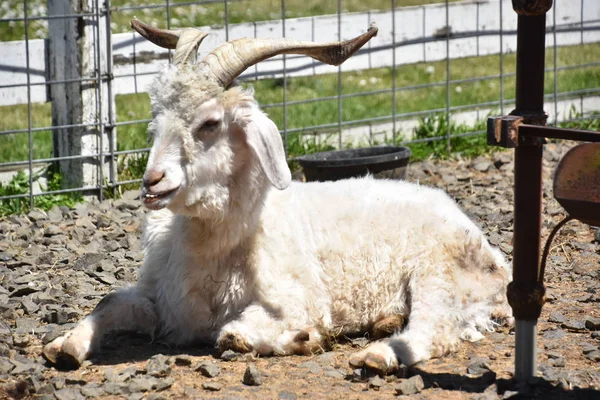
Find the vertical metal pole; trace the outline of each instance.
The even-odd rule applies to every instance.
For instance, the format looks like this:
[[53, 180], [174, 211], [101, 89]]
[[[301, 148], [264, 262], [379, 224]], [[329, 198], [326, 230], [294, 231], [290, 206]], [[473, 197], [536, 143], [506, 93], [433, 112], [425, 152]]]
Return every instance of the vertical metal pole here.
[[[259, 63], [254, 64], [255, 76], [254, 80], [257, 81], [259, 80], [258, 69], [258, 65]], [[253, 37], [256, 38], [257, 38], [257, 26], [256, 22], [253, 22]]]
[[396, 62], [396, 34], [395, 11], [395, 0], [391, 0], [392, 14], [392, 65], [392, 116], [393, 120], [392, 122], [393, 134], [392, 136], [394, 145], [396, 142], [397, 137], [396, 120], [397, 94], [396, 91], [397, 86], [396, 77], [397, 73]]
[[479, 36], [480, 16], [480, 4], [478, 1], [476, 4], [476, 54], [478, 58], [480, 55], [480, 48], [479, 43], [480, 45]]
[[113, 61], [111, 29], [111, 0], [105, 0], [104, 4], [105, 8], [104, 12], [106, 13], [105, 17], [107, 38], [106, 43], [106, 75], [107, 95], [108, 99], [107, 110], [108, 123], [106, 126], [108, 133], [108, 139], [110, 156], [109, 169], [109, 183], [112, 187], [112, 192], [113, 196], [116, 195], [117, 183], [118, 177], [116, 176], [115, 153], [116, 143], [115, 112], [113, 92], [112, 90], [113, 74]]
[[[509, 286], [507, 294], [516, 320], [515, 378], [519, 381], [525, 381], [536, 374], [537, 356], [536, 352], [537, 330], [537, 320], [543, 304], [543, 287], [539, 281], [542, 185], [542, 159], [543, 151], [542, 142], [538, 140], [527, 141], [521, 140], [515, 150], [514, 223], [513, 280]], [[545, 124], [545, 114], [543, 110], [545, 37], [545, 14], [532, 16], [526, 15], [518, 15], [516, 85], [516, 109], [510, 114], [523, 116], [528, 123]]]
[[553, 92], [554, 108], [554, 112], [553, 125], [557, 127], [558, 121], [558, 116], [557, 93], [558, 89], [557, 72], [557, 35], [556, 28], [557, 30], [556, 21], [556, 14], [557, 6], [558, 5], [554, 4], [553, 13]]
[[133, 61], [133, 68], [134, 86], [135, 94], [138, 94], [138, 85], [137, 81], [138, 77], [137, 70], [137, 61], [136, 56], [137, 52], [136, 47], [136, 42], [137, 36], [136, 32], [132, 30], [132, 41], [133, 55], [132, 53]]
[[228, 0], [224, 0], [224, 11], [225, 25], [225, 29], [226, 41], [229, 41], [229, 24], [228, 5]]
[[[373, 68], [372, 65], [371, 49], [372, 43], [370, 40], [367, 44], [367, 48], [369, 49], [368, 54], [368, 67], [369, 69]], [[368, 19], [368, 26], [369, 24], [369, 27], [372, 22], [371, 11], [367, 11]], [[313, 27], [314, 27], [314, 17], [313, 19]], [[314, 28], [313, 28], [313, 32], [314, 32]]]
[[580, 44], [583, 44], [584, 42], [584, 0], [581, 0], [581, 5], [580, 24]]
[[25, 45], [26, 55], [26, 68], [27, 72], [26, 76], [27, 88], [27, 105], [28, 127], [29, 163], [28, 162], [29, 178], [29, 205], [31, 211], [34, 207], [33, 188], [33, 172], [32, 168], [33, 160], [33, 145], [32, 122], [31, 97], [30, 67], [29, 48], [29, 35], [28, 33], [29, 25], [27, 4], [27, 0], [23, 0], [24, 12]]
[[[97, 123], [99, 135], [97, 148], [98, 160], [97, 176], [98, 196], [99, 201], [103, 201], [104, 171], [104, 142], [103, 138], [105, 130], [104, 131], [103, 98], [104, 84], [103, 80], [102, 67], [103, 63], [101, 58], [100, 17], [100, 8], [99, 4], [101, 0], [94, 0], [94, 17], [95, 28], [93, 32], [94, 40], [94, 56], [96, 85], [96, 91], [95, 93], [97, 105]], [[110, 35], [110, 30], [105, 34]]]
[[499, 9], [500, 19], [499, 23], [500, 37], [499, 66], [500, 72], [500, 113], [504, 116], [504, 77], [503, 72], [504, 74], [503, 55], [503, 0], [499, 0]]
[[423, 34], [422, 36], [423, 40], [423, 62], [427, 62], [427, 57], [426, 40], [426, 26], [427, 28], [426, 21], [426, 7], [422, 6], [423, 16], [422, 20]]
[[[342, 149], [343, 145], [342, 134], [342, 122], [343, 118], [342, 114], [343, 110], [342, 105], [342, 68], [341, 63], [338, 67], [338, 133], [338, 148]], [[337, 0], [337, 12], [338, 34], [338, 41], [342, 41], [341, 28], [341, 0]]]
[[[170, 0], [166, 0], [166, 7], [167, 25], [167, 29], [170, 29], [171, 27], [171, 13]], [[172, 61], [172, 52], [169, 48], [168, 52], [169, 58], [169, 63], [173, 62]]]
[[449, 11], [449, 0], [445, 0], [446, 14], [446, 24], [445, 22], [446, 30], [446, 112], [447, 128], [446, 135], [447, 147], [448, 151], [451, 151], [451, 143], [450, 139], [451, 131], [450, 101], [450, 63], [449, 48], [450, 34]]
[[[284, 54], [282, 55], [283, 59], [283, 130], [284, 136], [283, 140], [285, 153], [287, 159], [288, 151], [288, 143], [287, 120], [287, 86], [286, 55]], [[281, 8], [282, 30], [282, 35], [285, 39], [286, 35], [286, 24], [285, 26], [286, 17], [285, 13], [286, 9], [285, 4], [285, 0], [281, 0]]]

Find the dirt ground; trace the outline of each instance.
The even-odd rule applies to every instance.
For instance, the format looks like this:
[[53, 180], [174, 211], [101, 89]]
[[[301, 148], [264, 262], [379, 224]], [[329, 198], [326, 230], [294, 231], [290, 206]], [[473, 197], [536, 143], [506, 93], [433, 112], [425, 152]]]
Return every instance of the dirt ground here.
[[[27, 251], [13, 252], [16, 247], [25, 245], [14, 238], [19, 229], [13, 219], [6, 217], [0, 254], [11, 255], [4, 261], [6, 274], [0, 281], [9, 305], [1, 309], [4, 327], [12, 339], [0, 339], [0, 377], [2, 386], [0, 397], [59, 399], [100, 398], [111, 399], [209, 398], [222, 399], [339, 399], [396, 398], [398, 384], [408, 378], [419, 375], [425, 386], [416, 393], [401, 397], [412, 399], [492, 399], [515, 398], [558, 399], [600, 399], [600, 253], [599, 236], [595, 229], [576, 221], [567, 224], [553, 242], [546, 274], [547, 301], [538, 324], [539, 377], [526, 385], [518, 386], [511, 380], [514, 369], [514, 333], [511, 327], [502, 327], [478, 343], [462, 343], [459, 351], [439, 359], [430, 360], [382, 379], [369, 375], [367, 371], [352, 371], [347, 362], [349, 355], [368, 342], [361, 338], [337, 343], [332, 351], [320, 355], [254, 359], [246, 355], [238, 355], [231, 361], [220, 359], [217, 351], [211, 347], [176, 349], [150, 342], [146, 337], [122, 336], [111, 339], [104, 351], [75, 371], [60, 371], [45, 363], [40, 357], [44, 336], [54, 332], [44, 320], [40, 293], [15, 294], [20, 286], [14, 283], [23, 273]], [[448, 191], [483, 228], [491, 242], [502, 249], [510, 259], [512, 248], [512, 152], [505, 152], [472, 160], [428, 161], [411, 165], [408, 179], [440, 187]], [[544, 212], [543, 235], [547, 236], [551, 228], [564, 216], [564, 212], [552, 198], [550, 176], [559, 158], [571, 146], [549, 144], [545, 156]], [[76, 309], [62, 321], [53, 321], [57, 329], [61, 329], [91, 310], [103, 294], [122, 284], [106, 278], [100, 280], [96, 275], [93, 295], [71, 293], [69, 307]], [[86, 252], [82, 251], [46, 274], [75, 277], [76, 259]], [[113, 274], [125, 281], [133, 281], [139, 260], [134, 260]], [[248, 365], [255, 365], [262, 385], [250, 385], [243, 383]], [[41, 323], [30, 331], [19, 331], [19, 321], [28, 316]], [[41, 310], [31, 312], [23, 296], [31, 296]], [[201, 363], [213, 366], [210, 374], [217, 376], [207, 377], [202, 372]], [[119, 227], [133, 235], [138, 234], [126, 222]], [[69, 242], [77, 235], [69, 230], [64, 247], [69, 250]], [[137, 217], [136, 211], [131, 211], [131, 222]], [[67, 231], [77, 224], [64, 224]], [[40, 225], [38, 218], [29, 229]], [[33, 236], [25, 244], [38, 240]]]

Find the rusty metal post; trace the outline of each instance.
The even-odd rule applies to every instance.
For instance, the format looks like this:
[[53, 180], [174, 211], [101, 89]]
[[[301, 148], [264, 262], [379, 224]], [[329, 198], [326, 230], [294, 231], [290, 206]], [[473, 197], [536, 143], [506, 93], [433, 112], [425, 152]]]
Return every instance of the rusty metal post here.
[[[519, 137], [519, 142], [515, 149], [514, 224], [513, 279], [508, 288], [507, 294], [516, 322], [515, 379], [522, 382], [536, 375], [537, 363], [536, 347], [537, 335], [537, 323], [544, 300], [544, 284], [539, 280], [542, 189], [542, 169], [543, 139], [539, 138]], [[524, 123], [536, 125], [545, 125], [546, 115], [543, 109], [545, 47], [545, 13], [551, 8], [552, 0], [513, 0], [513, 7], [518, 14], [517, 47], [516, 109], [510, 115], [521, 116]]]

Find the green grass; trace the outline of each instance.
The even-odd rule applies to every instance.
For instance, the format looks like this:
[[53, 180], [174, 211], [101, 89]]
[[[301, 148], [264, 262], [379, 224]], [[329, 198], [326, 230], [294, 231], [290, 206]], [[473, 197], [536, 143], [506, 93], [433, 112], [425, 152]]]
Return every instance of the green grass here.
[[[78, 202], [83, 201], [83, 197], [74, 191], [73, 193], [38, 196], [34, 197], [34, 207], [39, 209], [48, 210], [55, 205], [63, 205], [71, 207]], [[23, 171], [19, 171], [10, 182], [4, 184], [0, 183], [0, 197], [4, 196], [23, 195], [29, 193], [29, 178]], [[12, 214], [27, 213], [30, 208], [29, 197], [22, 197], [20, 198], [4, 199], [0, 200], [0, 217]], [[44, 191], [52, 191], [61, 189], [61, 177], [59, 173], [55, 172], [53, 168], [49, 168], [46, 172], [47, 186], [40, 188]], [[35, 182], [41, 173], [32, 177]]]
[[[125, 7], [142, 5], [165, 4], [164, 0], [114, 0], [110, 3], [112, 7], [111, 20], [113, 24], [112, 33], [130, 32], [129, 22], [134, 15], [144, 21], [163, 28], [167, 27], [167, 12], [165, 7], [141, 10], [124, 10]], [[182, 6], [176, 5], [187, 0], [170, 2], [171, 27], [206, 26], [225, 25], [225, 7], [223, 2], [211, 4], [201, 4]], [[230, 23], [250, 22], [280, 19], [282, 14], [281, 0], [244, 0], [229, 2], [227, 11]], [[294, 18], [318, 15], [335, 14], [338, 10], [336, 1], [313, 0], [285, 0], [285, 12], [286, 18]], [[388, 10], [392, 7], [392, 0], [342, 0], [342, 12], [359, 12], [371, 10]], [[25, 38], [25, 28], [23, 22], [1, 22], [0, 27], [0, 40], [4, 41], [15, 40], [21, 40]], [[0, 18], [15, 17], [22, 18], [24, 14], [21, 0], [3, 0], [6, 4], [6, 9], [0, 7]], [[29, 22], [29, 38], [45, 38], [47, 34], [47, 22], [34, 20]], [[47, 14], [45, 0], [27, 1], [29, 16], [42, 16]], [[443, 2], [443, 0], [395, 0], [393, 3], [396, 7], [437, 3]]]
[[[421, 117], [418, 126], [415, 130], [412, 139], [416, 143], [408, 143], [405, 145], [411, 149], [411, 162], [420, 161], [433, 156], [438, 158], [445, 159], [459, 155], [465, 158], [471, 158], [498, 150], [500, 148], [487, 145], [487, 140], [485, 131], [486, 127], [486, 120], [483, 119], [473, 126], [451, 122], [448, 128], [448, 118], [443, 114], [437, 114], [429, 116]], [[446, 135], [450, 133], [450, 139], [424, 141], [419, 142], [419, 140], [438, 138]], [[391, 144], [402, 144], [406, 139], [400, 135], [395, 141], [391, 141]], [[461, 134], [469, 134], [462, 137]], [[469, 135], [476, 132], [481, 133]]]

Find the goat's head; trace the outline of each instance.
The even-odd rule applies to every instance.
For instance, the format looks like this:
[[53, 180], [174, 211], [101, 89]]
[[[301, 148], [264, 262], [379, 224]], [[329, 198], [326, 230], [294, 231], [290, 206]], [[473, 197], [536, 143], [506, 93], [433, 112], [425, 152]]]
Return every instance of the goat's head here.
[[195, 63], [196, 52], [206, 34], [192, 28], [173, 31], [153, 28], [134, 19], [131, 26], [142, 35], [157, 45], [175, 50], [172, 64], [160, 73], [150, 90], [154, 118], [148, 129], [154, 141], [144, 176], [142, 196], [145, 205], [153, 210], [167, 207], [173, 212], [206, 218], [222, 218], [234, 201], [233, 191], [238, 191], [245, 204], [251, 204], [259, 199], [270, 184], [278, 189], [286, 189], [291, 179], [279, 131], [276, 126], [259, 108], [251, 91], [230, 85], [245, 69], [265, 59], [281, 54], [303, 54], [332, 65], [339, 65], [378, 33], [374, 25], [365, 33], [348, 41], [324, 44], [280, 39], [241, 39], [228, 42], [216, 48], [199, 63]]

